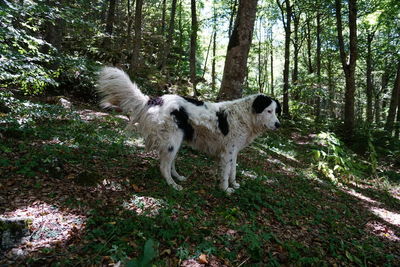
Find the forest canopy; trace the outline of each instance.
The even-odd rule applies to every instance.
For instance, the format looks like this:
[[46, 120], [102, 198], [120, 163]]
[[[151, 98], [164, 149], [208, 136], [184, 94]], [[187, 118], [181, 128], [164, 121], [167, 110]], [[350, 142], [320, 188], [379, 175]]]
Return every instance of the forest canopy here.
[[[170, 1], [115, 0], [105, 1], [67, 1], [61, 0], [9, 1], [1, 0], [0, 37], [0, 82], [3, 87], [15, 87], [28, 94], [70, 94], [92, 99], [97, 70], [103, 65], [115, 65], [128, 71], [134, 80], [143, 86], [152, 95], [174, 92], [213, 100], [224, 87], [223, 80], [224, 71], [229, 71], [231, 64], [224, 70], [228, 45], [235, 30], [241, 8], [247, 2], [235, 0], [203, 1], [174, 0]], [[248, 54], [244, 53], [245, 61], [236, 72], [224, 81], [234, 80], [237, 75], [242, 76], [236, 97], [246, 94], [261, 92], [283, 99], [283, 111], [286, 116], [302, 114], [313, 116], [316, 120], [337, 119], [345, 122], [345, 126], [353, 131], [355, 122], [386, 124], [386, 130], [393, 130], [398, 123], [399, 104], [400, 4], [395, 0], [374, 1], [352, 0], [347, 2], [336, 0], [320, 0], [314, 3], [301, 0], [258, 0], [248, 9], [256, 11], [253, 23], [248, 23], [252, 39]], [[252, 19], [246, 12], [246, 22]]]

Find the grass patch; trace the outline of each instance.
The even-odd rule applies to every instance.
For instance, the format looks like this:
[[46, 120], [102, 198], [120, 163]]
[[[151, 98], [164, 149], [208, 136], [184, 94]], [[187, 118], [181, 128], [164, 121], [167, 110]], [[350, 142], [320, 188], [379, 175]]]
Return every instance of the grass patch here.
[[[399, 170], [391, 168], [385, 171], [390, 180], [384, 189], [368, 182], [368, 187], [358, 181], [371, 181], [362, 177], [367, 175], [368, 168], [349, 168], [345, 170], [356, 177], [353, 183], [333, 183], [317, 168], [312, 156], [313, 150], [327, 148], [316, 143], [313, 135], [299, 124], [288, 123], [280, 132], [267, 133], [239, 155], [238, 178], [242, 187], [229, 197], [217, 187], [217, 164], [205, 155], [185, 147], [179, 152], [177, 163], [178, 171], [189, 178], [183, 185], [184, 191], [174, 191], [160, 176], [156, 154], [144, 151], [139, 136], [127, 137], [123, 132], [124, 118], [92, 111], [94, 115], [89, 121], [79, 109], [68, 111], [56, 106], [21, 101], [2, 93], [0, 101], [11, 109], [0, 117], [1, 148], [0, 165], [0, 189], [7, 198], [1, 198], [1, 214], [39, 202], [44, 202], [85, 216], [86, 220], [83, 228], [60, 242], [65, 245], [50, 244], [50, 248], [30, 250], [26, 258], [11, 262], [15, 264], [23, 262], [35, 265], [95, 265], [121, 262], [130, 266], [153, 264], [157, 266], [175, 266], [204, 254], [219, 264], [256, 266], [303, 265], [399, 265], [399, 226], [396, 221], [386, 220], [370, 210], [375, 206], [399, 214], [399, 202], [394, 193], [395, 186], [392, 182]], [[319, 158], [327, 162], [326, 168], [334, 168], [335, 158]], [[333, 156], [340, 157], [348, 150], [341, 144], [334, 144], [342, 149]], [[361, 166], [363, 159], [355, 154], [352, 160]], [[375, 200], [372, 204], [356, 196], [360, 195]], [[348, 194], [350, 188], [359, 194]], [[369, 228], [370, 223], [381, 228]], [[0, 262], [9, 263], [7, 259], [0, 259]]]

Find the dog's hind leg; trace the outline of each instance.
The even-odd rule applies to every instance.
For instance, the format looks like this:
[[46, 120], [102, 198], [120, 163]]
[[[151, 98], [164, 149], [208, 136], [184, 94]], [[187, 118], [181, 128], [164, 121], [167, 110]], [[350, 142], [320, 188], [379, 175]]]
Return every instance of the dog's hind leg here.
[[175, 158], [172, 163], [171, 173], [173, 177], [177, 178], [180, 181], [184, 181], [188, 179], [184, 176], [182, 176], [176, 171], [175, 162]]
[[235, 191], [234, 188], [229, 187], [229, 180], [231, 172], [232, 166], [231, 164], [233, 160], [231, 154], [223, 153], [225, 154], [221, 155], [220, 162], [221, 175], [220, 186], [221, 189], [229, 194], [233, 193]]
[[232, 153], [232, 157], [230, 162], [231, 168], [230, 167], [229, 181], [230, 187], [231, 185], [234, 189], [238, 189], [240, 186], [240, 184], [236, 182], [236, 172], [237, 156], [237, 152], [235, 151], [233, 152]]
[[161, 173], [164, 177], [165, 178], [167, 183], [177, 190], [182, 190], [182, 186], [178, 185], [172, 178], [171, 174], [175, 176], [176, 172], [172, 171], [174, 163], [175, 158], [182, 141], [183, 137], [183, 134], [178, 133], [173, 140], [170, 140], [169, 144], [161, 149], [160, 154], [160, 169]]

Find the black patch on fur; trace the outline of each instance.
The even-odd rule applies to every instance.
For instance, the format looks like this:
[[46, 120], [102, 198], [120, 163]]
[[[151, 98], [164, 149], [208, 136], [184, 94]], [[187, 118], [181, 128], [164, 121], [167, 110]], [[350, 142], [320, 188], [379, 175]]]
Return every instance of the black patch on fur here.
[[177, 125], [184, 133], [184, 139], [189, 141], [193, 139], [194, 131], [194, 129], [191, 124], [190, 126], [189, 120], [188, 122], [189, 117], [186, 111], [183, 107], [180, 107], [179, 110], [173, 110], [171, 113], [171, 115], [175, 117], [175, 122], [176, 120]]
[[173, 146], [169, 146], [168, 148], [168, 152], [172, 152], [174, 149], [174, 147]]
[[278, 114], [278, 116], [281, 116], [281, 111], [282, 113], [280, 102], [278, 100], [274, 99], [275, 103], [276, 101], [277, 106], [276, 110], [276, 114]]
[[270, 98], [264, 95], [258, 95], [255, 99], [252, 105], [253, 109], [254, 112], [258, 114], [263, 112], [265, 108], [269, 106], [272, 102], [273, 100]]
[[148, 100], [147, 105], [152, 106], [162, 106], [164, 102], [162, 98], [160, 97], [155, 97], [157, 98], [152, 98]]
[[216, 113], [218, 120], [218, 127], [222, 133], [222, 134], [226, 136], [229, 132], [229, 125], [227, 119], [227, 115], [224, 110], [216, 112]]
[[183, 97], [182, 95], [182, 99], [183, 98], [187, 101], [197, 106], [201, 106], [204, 105], [204, 102], [199, 100], [187, 97]]

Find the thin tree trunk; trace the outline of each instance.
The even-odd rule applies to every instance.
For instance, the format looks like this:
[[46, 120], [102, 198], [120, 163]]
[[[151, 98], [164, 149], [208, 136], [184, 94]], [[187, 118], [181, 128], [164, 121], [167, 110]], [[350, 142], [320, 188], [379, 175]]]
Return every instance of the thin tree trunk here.
[[110, 0], [109, 3], [110, 3], [109, 6], [108, 14], [106, 24], [106, 33], [110, 36], [112, 35], [113, 31], [113, 27], [115, 19], [115, 15], [116, 5], [117, 0]]
[[345, 75], [345, 83], [346, 85], [345, 98], [344, 127], [348, 140], [352, 140], [355, 124], [355, 93], [356, 89], [355, 78], [355, 74], [357, 54], [357, 0], [348, 0], [349, 10], [349, 32], [350, 30], [349, 39], [349, 60], [346, 54], [345, 49], [343, 36], [342, 29], [341, 0], [335, 0], [337, 28], [339, 47], [341, 61]]
[[260, 35], [258, 39], [258, 60], [258, 81], [259, 93], [262, 93], [263, 91], [263, 86], [264, 86], [262, 78], [263, 70], [262, 64], [261, 49], [262, 38], [261, 19], [262, 19], [260, 16], [259, 24], [259, 28], [258, 30]]
[[248, 54], [250, 49], [254, 27], [257, 8], [257, 0], [243, 0], [239, 2], [238, 14], [235, 21], [235, 25], [229, 41], [221, 86], [218, 97], [219, 100], [224, 100], [240, 98], [242, 95], [242, 86], [247, 73], [247, 67]]
[[212, 92], [215, 92], [216, 88], [216, 41], [217, 31], [216, 33], [217, 27], [217, 16], [215, 4], [215, 0], [214, 2], [213, 11], [213, 32], [214, 30], [213, 36], [213, 40], [212, 59], [212, 63], [211, 80], [212, 78], [211, 84]]
[[131, 34], [132, 30], [132, 24], [133, 20], [132, 11], [134, 7], [135, 3], [135, 0], [128, 0], [127, 6], [128, 8], [128, 17], [127, 34], [127, 38], [128, 44], [130, 44], [132, 40]]
[[312, 38], [311, 33], [310, 18], [308, 18], [307, 21], [307, 59], [308, 71], [310, 74], [314, 72], [312, 64], [312, 50], [311, 52], [312, 46]]
[[400, 89], [398, 95], [398, 100], [397, 115], [395, 131], [395, 138], [399, 139], [400, 135]]
[[196, 87], [197, 83], [196, 78], [196, 57], [197, 37], [197, 33], [198, 27], [196, 9], [196, 2], [195, 0], [191, 0], [191, 11], [192, 23], [190, 49], [190, 73], [191, 81], [193, 88], [193, 92], [195, 97], [199, 95], [198, 94]]
[[373, 95], [373, 90], [372, 73], [373, 69], [372, 64], [372, 47], [371, 49], [373, 39], [374, 37], [374, 33], [372, 33], [368, 32], [367, 37], [367, 45], [366, 66], [366, 88], [367, 104], [366, 108], [367, 120], [368, 123], [372, 123], [373, 119], [373, 105], [372, 101]]
[[214, 34], [212, 34], [210, 38], [209, 44], [207, 50], [206, 56], [203, 69], [202, 78], [202, 79], [204, 78], [207, 66], [209, 54], [213, 40], [213, 38]]
[[231, 6], [231, 12], [229, 21], [228, 34], [228, 38], [230, 38], [232, 33], [233, 21], [234, 18], [236, 14], [237, 2], [237, 0], [233, 0]]
[[161, 26], [161, 36], [164, 37], [165, 33], [165, 29], [166, 25], [165, 20], [166, 22], [166, 0], [163, 0], [162, 3], [162, 9]]
[[140, 57], [141, 41], [141, 35], [142, 33], [141, 29], [142, 25], [142, 12], [143, 0], [137, 0], [136, 2], [135, 13], [135, 17], [134, 28], [135, 32], [133, 49], [132, 54], [130, 70], [131, 75], [133, 75], [136, 70], [140, 65], [140, 61], [141, 61]]
[[271, 25], [270, 36], [270, 71], [270, 90], [271, 96], [274, 96], [274, 71], [273, 60], [274, 62], [273, 55], [273, 50], [274, 52], [273, 45], [273, 36], [272, 27]]
[[386, 130], [390, 133], [390, 135], [393, 130], [396, 113], [396, 109], [398, 108], [398, 104], [400, 91], [400, 63], [399, 61], [397, 68], [397, 72], [396, 77], [391, 96], [390, 104], [387, 118], [385, 126], [385, 130]]
[[172, 0], [171, 12], [170, 19], [169, 27], [168, 31], [168, 35], [166, 43], [164, 47], [163, 51], [161, 51], [162, 57], [161, 55], [162, 60], [161, 61], [161, 65], [160, 67], [163, 71], [166, 66], [167, 62], [173, 42], [173, 38], [175, 25], [175, 16], [176, 12], [177, 0]]
[[[387, 66], [381, 78], [381, 87], [379, 91], [375, 94], [375, 123], [378, 125], [380, 125], [382, 120], [382, 114], [381, 110], [382, 110], [384, 106], [384, 102], [383, 100], [381, 104], [380, 102], [382, 97], [381, 96], [385, 94], [387, 89], [387, 87], [389, 80], [389, 70]], [[382, 109], [381, 107], [382, 105]]]
[[[285, 9], [281, 3], [277, 0], [277, 2], [280, 8], [285, 31], [285, 44], [284, 61], [283, 80], [284, 84], [283, 89], [283, 108], [282, 108], [284, 116], [288, 117], [290, 116], [289, 111], [289, 79], [290, 57], [290, 49], [291, 27], [292, 7], [289, 0], [285, 0]], [[286, 11], [286, 21], [284, 14]]]
[[[318, 90], [321, 90], [322, 87], [321, 82], [321, 15], [319, 11], [317, 13], [317, 24], [316, 31], [317, 39], [316, 60], [317, 84]], [[316, 121], [319, 121], [321, 118], [321, 99], [319, 94], [316, 94], [315, 101], [315, 113]]]

